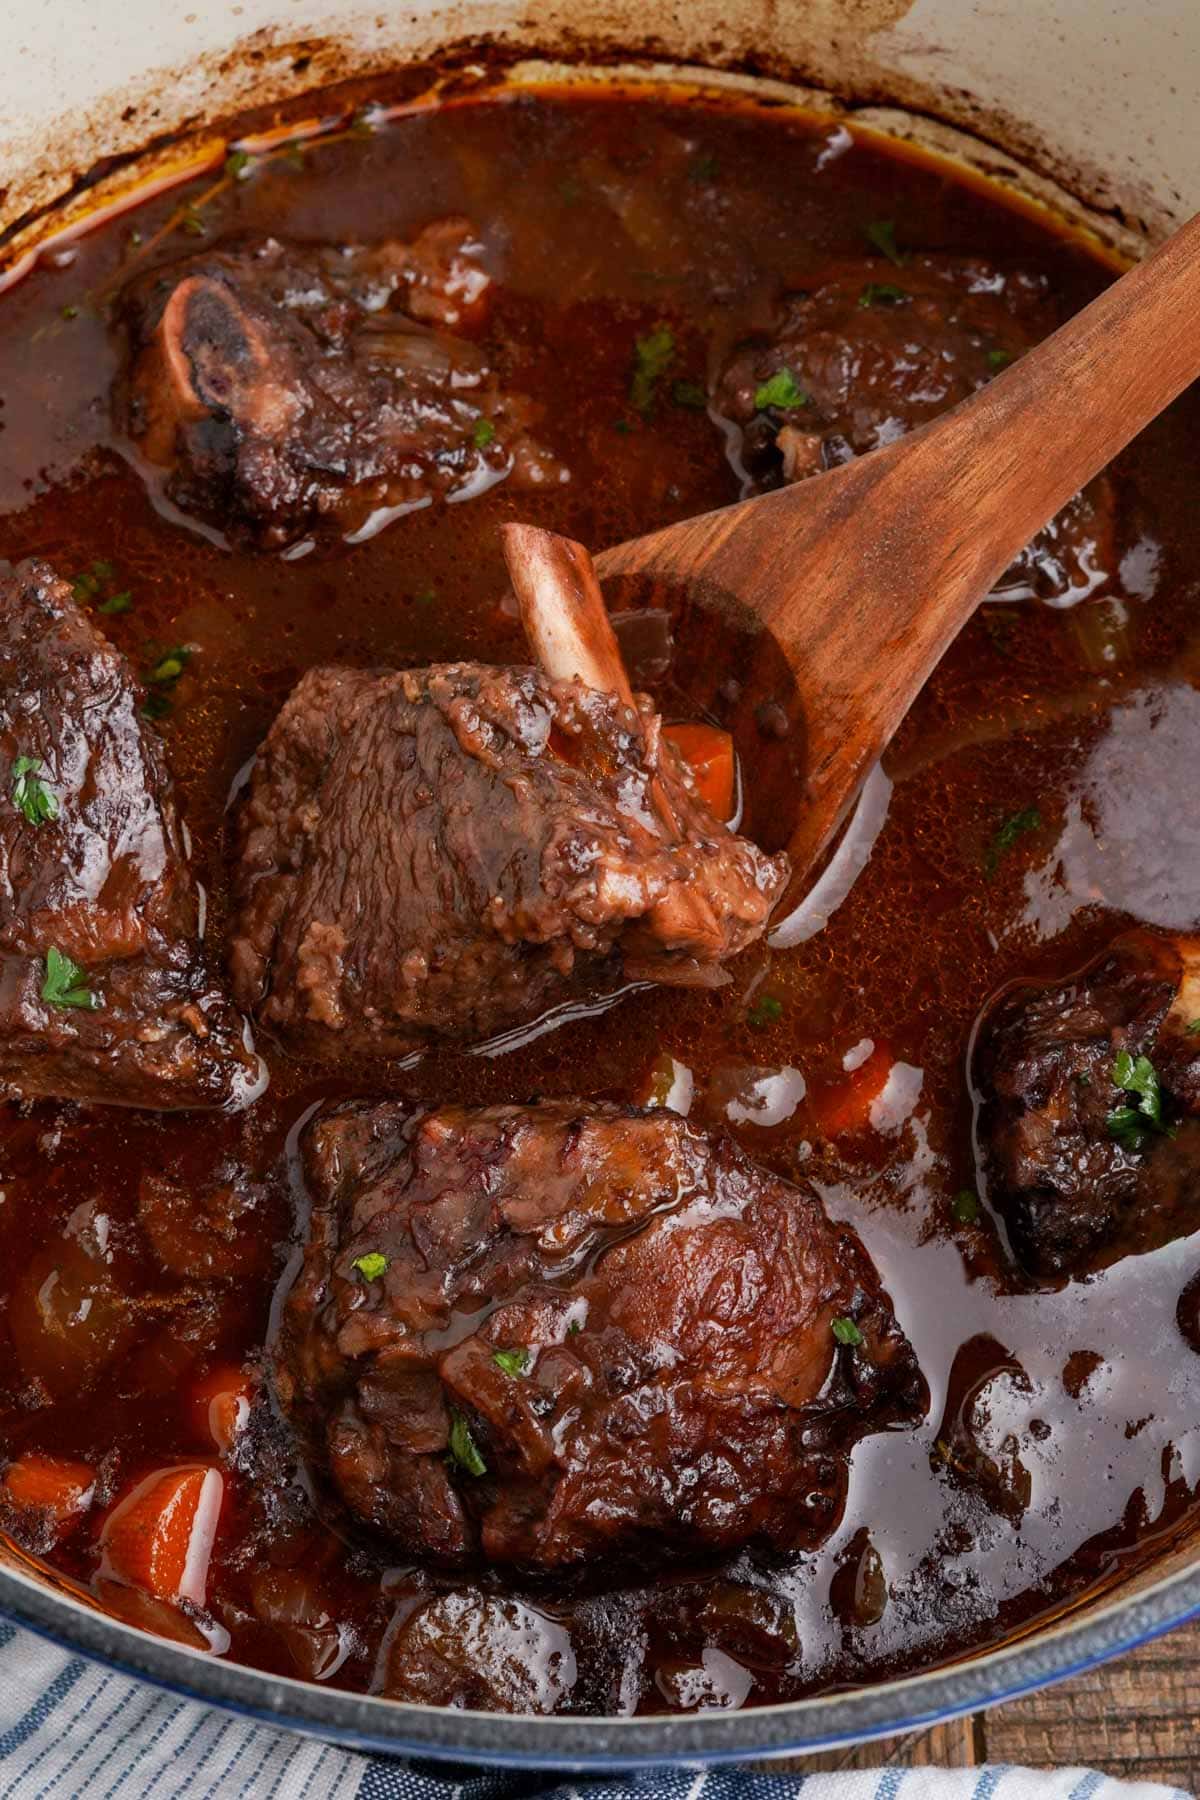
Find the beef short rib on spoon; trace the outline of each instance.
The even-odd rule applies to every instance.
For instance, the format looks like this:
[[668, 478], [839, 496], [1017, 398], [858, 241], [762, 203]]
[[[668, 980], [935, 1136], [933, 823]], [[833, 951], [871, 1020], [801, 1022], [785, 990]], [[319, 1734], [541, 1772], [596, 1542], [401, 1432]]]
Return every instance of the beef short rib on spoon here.
[[[795, 877], [803, 878], [829, 841], [855, 794], [949, 644], [1009, 562], [1073, 495], [1200, 374], [1200, 223], [1198, 216], [1019, 362], [943, 418], [832, 472], [659, 530], [604, 552], [594, 565], [599, 578], [644, 577], [705, 604], [748, 609], [772, 634], [795, 677], [794, 722], [804, 734], [803, 789], [789, 851]], [[595, 656], [594, 648], [563, 633], [545, 667], [593, 680], [571, 656]], [[525, 562], [531, 544], [509, 537], [510, 572]], [[528, 631], [531, 612], [513, 574]]]

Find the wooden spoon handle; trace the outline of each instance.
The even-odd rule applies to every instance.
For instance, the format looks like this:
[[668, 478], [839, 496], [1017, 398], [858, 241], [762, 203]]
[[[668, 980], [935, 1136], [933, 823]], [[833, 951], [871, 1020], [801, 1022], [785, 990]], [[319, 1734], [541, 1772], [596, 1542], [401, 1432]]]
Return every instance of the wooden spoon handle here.
[[913, 499], [929, 527], [940, 521], [950, 547], [968, 521], [972, 540], [945, 600], [965, 615], [1011, 560], [1081, 487], [1200, 374], [1200, 214], [1149, 257], [952, 414], [907, 440], [906, 479], [914, 483]]
[[1011, 560], [1083, 485], [1200, 373], [1200, 216], [1039, 346], [946, 416], [826, 474], [660, 530], [606, 552], [596, 562], [601, 578], [636, 576], [686, 590], [717, 605], [733, 599], [767, 625], [787, 660], [796, 685], [787, 702], [794, 738], [802, 740], [803, 794], [791, 850], [798, 871], [810, 865], [947, 646]]

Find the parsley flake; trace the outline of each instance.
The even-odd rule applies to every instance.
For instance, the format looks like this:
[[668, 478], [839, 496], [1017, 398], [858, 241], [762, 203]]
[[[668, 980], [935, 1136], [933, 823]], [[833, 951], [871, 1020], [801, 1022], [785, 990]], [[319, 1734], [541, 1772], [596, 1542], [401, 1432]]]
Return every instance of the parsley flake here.
[[698, 382], [687, 380], [677, 380], [672, 384], [671, 397], [674, 404], [688, 410], [703, 411], [707, 409], [707, 394], [705, 388]]
[[1040, 812], [1036, 807], [1028, 807], [1008, 817], [999, 827], [985, 857], [985, 872], [989, 880], [996, 871], [1002, 859], [1012, 849], [1022, 836], [1040, 829], [1042, 824]]
[[980, 1209], [979, 1200], [973, 1191], [963, 1189], [955, 1196], [952, 1205], [952, 1212], [956, 1221], [963, 1224], [971, 1224], [977, 1221]]
[[491, 420], [485, 417], [479, 417], [473, 426], [472, 439], [474, 446], [481, 449], [490, 444], [496, 437], [496, 427]]
[[790, 369], [782, 368], [757, 387], [754, 397], [754, 404], [757, 411], [764, 411], [773, 408], [785, 411], [793, 410], [808, 403], [808, 396], [799, 388]]
[[668, 325], [661, 324], [648, 334], [636, 340], [634, 351], [634, 368], [630, 384], [629, 405], [643, 417], [649, 417], [654, 409], [658, 382], [666, 373], [674, 359], [676, 348], [674, 334]]
[[753, 1029], [763, 1029], [777, 1022], [783, 1015], [783, 1003], [775, 996], [769, 994], [758, 997], [747, 1013], [747, 1022]]
[[1185, 1028], [1185, 1035], [1195, 1035], [1200, 1034], [1200, 1016], [1189, 1022]]
[[388, 1266], [388, 1258], [379, 1251], [370, 1251], [353, 1260], [352, 1267], [360, 1273], [365, 1281], [374, 1281], [382, 1277]]
[[1163, 1118], [1161, 1083], [1150, 1059], [1143, 1055], [1135, 1056], [1123, 1049], [1117, 1056], [1111, 1071], [1112, 1084], [1127, 1096], [1136, 1096], [1136, 1104], [1125, 1103], [1109, 1112], [1106, 1119], [1106, 1130], [1125, 1148], [1132, 1151], [1142, 1150], [1149, 1134], [1169, 1132]]
[[449, 1437], [449, 1450], [452, 1461], [460, 1466], [467, 1473], [478, 1478], [487, 1473], [487, 1467], [464, 1416], [456, 1410], [452, 1410]]
[[1002, 348], [994, 348], [987, 353], [987, 361], [990, 368], [995, 371], [999, 371], [1005, 367], [1013, 360], [1012, 353]]
[[871, 282], [864, 287], [860, 295], [858, 305], [864, 309], [882, 305], [886, 306], [898, 304], [908, 298], [907, 291], [891, 283], [881, 283]]
[[184, 645], [174, 647], [168, 651], [148, 670], [146, 678], [152, 684], [163, 686], [171, 686], [178, 681], [191, 658], [192, 654], [190, 647]]
[[70, 321], [78, 317], [79, 313], [79, 307], [70, 303], [61, 307], [61, 316], [66, 321]]
[[252, 158], [244, 149], [235, 149], [227, 156], [224, 166], [224, 172], [226, 176], [235, 181], [243, 179], [247, 176]]
[[831, 1330], [836, 1341], [841, 1345], [853, 1347], [861, 1346], [864, 1341], [863, 1334], [853, 1319], [846, 1317], [839, 1317], [832, 1320]]
[[189, 235], [199, 237], [207, 236], [207, 226], [196, 205], [190, 203], [185, 208], [181, 216], [180, 223], [182, 230]]
[[102, 1001], [86, 986], [86, 972], [68, 956], [52, 945], [45, 955], [45, 975], [41, 990], [41, 998], [50, 1005], [60, 1008], [95, 1010], [101, 1007]]
[[864, 228], [864, 234], [871, 245], [897, 267], [904, 267], [908, 259], [906, 254], [898, 248], [895, 233], [895, 223], [891, 220], [869, 222]]
[[133, 603], [132, 592], [126, 589], [116, 593], [109, 592], [116, 579], [117, 573], [114, 565], [107, 560], [95, 559], [89, 567], [71, 578], [73, 598], [81, 605], [94, 607], [101, 615], [112, 616], [131, 610]]
[[21, 755], [14, 760], [11, 770], [13, 802], [30, 824], [36, 827], [56, 819], [60, 810], [58, 798], [41, 778], [38, 772], [42, 766], [38, 758]]
[[526, 1347], [518, 1347], [513, 1349], [493, 1351], [492, 1361], [507, 1375], [513, 1378], [523, 1377], [528, 1371], [532, 1358], [531, 1351]]

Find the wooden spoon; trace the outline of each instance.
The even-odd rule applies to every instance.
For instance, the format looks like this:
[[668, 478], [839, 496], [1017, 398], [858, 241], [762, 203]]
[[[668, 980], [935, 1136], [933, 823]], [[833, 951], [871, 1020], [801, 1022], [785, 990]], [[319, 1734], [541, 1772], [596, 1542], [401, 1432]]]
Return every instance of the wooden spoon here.
[[[718, 607], [733, 601], [752, 611], [774, 636], [795, 677], [804, 740], [803, 797], [789, 850], [797, 877], [808, 872], [945, 649], [1012, 559], [1079, 489], [1200, 373], [1200, 219], [1199, 215], [1050, 337], [946, 416], [830, 473], [671, 526], [604, 552], [595, 562], [599, 577], [648, 576]], [[616, 677], [597, 674], [595, 631], [581, 623], [555, 645], [554, 668], [615, 689]], [[519, 569], [551, 535], [510, 526], [519, 535], [505, 546], [520, 598]], [[571, 548], [583, 619], [588, 614], [587, 571]]]

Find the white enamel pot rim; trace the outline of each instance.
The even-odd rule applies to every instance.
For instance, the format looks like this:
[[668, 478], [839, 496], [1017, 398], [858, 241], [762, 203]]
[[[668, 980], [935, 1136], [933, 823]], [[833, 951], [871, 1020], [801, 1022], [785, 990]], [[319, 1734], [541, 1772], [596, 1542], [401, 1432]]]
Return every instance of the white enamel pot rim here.
[[[651, 59], [787, 77], [786, 93], [949, 153], [1045, 202], [1130, 254], [1200, 207], [1200, 157], [1195, 156], [1194, 76], [1200, 68], [1200, 11], [1191, 0], [1157, 0], [1151, 9], [1120, 0], [683, 0], [653, 16], [653, 37], [635, 0], [545, 0], [532, 15], [511, 0], [407, 0], [402, 8], [353, 0], [122, 0], [118, 8], [84, 0], [7, 0], [0, 17], [0, 225], [10, 258], [42, 232], [41, 212], [87, 182], [97, 165], [187, 133], [211, 134], [239, 108], [484, 40], [533, 54], [590, 51], [612, 65], [628, 54], [644, 72]], [[630, 1719], [505, 1717], [400, 1704], [264, 1674], [142, 1633], [85, 1605], [31, 1574], [23, 1558], [0, 1554], [0, 1610], [56, 1640], [176, 1690], [349, 1744], [490, 1763], [587, 1769], [743, 1759], [861, 1741], [969, 1711], [1094, 1665], [1200, 1612], [1200, 1561], [1184, 1546], [1105, 1594], [1001, 1648], [928, 1673], [851, 1692], [741, 1712]]]

